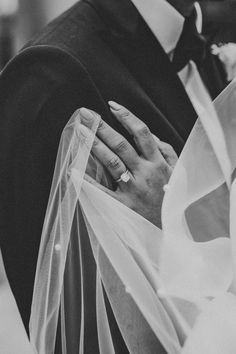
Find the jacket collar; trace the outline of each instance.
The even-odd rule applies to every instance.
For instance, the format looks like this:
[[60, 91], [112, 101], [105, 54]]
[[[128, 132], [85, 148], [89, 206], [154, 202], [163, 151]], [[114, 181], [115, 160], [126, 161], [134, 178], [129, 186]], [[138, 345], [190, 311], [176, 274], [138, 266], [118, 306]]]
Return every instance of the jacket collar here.
[[184, 23], [184, 17], [172, 6], [171, 6], [167, 0], [131, 0], [150, 29], [156, 38], [159, 42], [166, 53], [171, 53], [175, 48], [182, 32]]
[[161, 44], [166, 53], [173, 51], [181, 34], [184, 22], [184, 17], [165, 0], [88, 0], [84, 0], [91, 4], [98, 12], [106, 24], [121, 35], [135, 35], [138, 29], [138, 26], [142, 19], [144, 20], [157, 39]]

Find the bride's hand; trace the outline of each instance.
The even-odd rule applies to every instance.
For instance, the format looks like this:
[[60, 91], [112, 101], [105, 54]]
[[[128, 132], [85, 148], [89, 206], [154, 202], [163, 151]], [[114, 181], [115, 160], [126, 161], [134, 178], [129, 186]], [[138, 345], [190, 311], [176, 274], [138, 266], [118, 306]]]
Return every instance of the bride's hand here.
[[[114, 102], [109, 102], [111, 110], [114, 115], [133, 137], [140, 155], [136, 151], [127, 140], [113, 129], [105, 122], [101, 119], [97, 132], [97, 136], [95, 139], [92, 150], [95, 155], [105, 167], [115, 181], [117, 181], [117, 189], [112, 191], [98, 184], [91, 179], [90, 182], [95, 183], [100, 188], [159, 227], [161, 226], [161, 208], [164, 192], [163, 187], [167, 184], [175, 164], [177, 160], [177, 156], [170, 145], [162, 142], [152, 134], [145, 124], [124, 107]], [[99, 118], [91, 111], [82, 107], [80, 111], [81, 123], [87, 127], [91, 127], [93, 121]], [[129, 180], [125, 182], [128, 173]], [[128, 172], [124, 175], [127, 170]]]

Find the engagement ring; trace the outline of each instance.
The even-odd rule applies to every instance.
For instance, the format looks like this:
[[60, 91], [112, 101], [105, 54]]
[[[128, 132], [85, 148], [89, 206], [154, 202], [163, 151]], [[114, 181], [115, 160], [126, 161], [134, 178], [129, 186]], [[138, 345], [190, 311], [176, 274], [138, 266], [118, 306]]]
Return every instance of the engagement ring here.
[[121, 182], [127, 183], [130, 179], [130, 174], [128, 170], [125, 171], [125, 172], [121, 174], [120, 178], [115, 181], [117, 183], [123, 181]]

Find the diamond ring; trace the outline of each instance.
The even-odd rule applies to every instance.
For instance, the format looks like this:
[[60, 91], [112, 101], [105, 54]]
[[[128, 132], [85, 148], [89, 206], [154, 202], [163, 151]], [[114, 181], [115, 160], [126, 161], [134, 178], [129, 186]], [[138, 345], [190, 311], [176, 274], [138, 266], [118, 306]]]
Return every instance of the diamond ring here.
[[116, 180], [114, 181], [117, 183], [123, 181], [121, 182], [127, 183], [130, 179], [130, 174], [128, 170], [125, 171], [125, 172], [121, 174], [120, 178], [119, 178]]

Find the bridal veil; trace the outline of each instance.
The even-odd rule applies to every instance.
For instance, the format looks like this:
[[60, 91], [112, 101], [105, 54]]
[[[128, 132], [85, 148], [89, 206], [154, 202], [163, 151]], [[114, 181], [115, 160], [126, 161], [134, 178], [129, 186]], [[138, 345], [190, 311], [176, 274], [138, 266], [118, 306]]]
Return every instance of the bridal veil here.
[[[61, 335], [61, 350], [63, 354], [86, 353], [86, 346], [95, 332], [98, 340], [98, 351], [102, 354], [115, 354], [114, 344], [108, 316], [108, 302], [130, 353], [156, 353], [159, 340], [168, 354], [232, 354], [236, 352], [236, 186], [234, 178], [236, 163], [236, 82], [232, 82], [217, 99], [214, 107], [210, 104], [203, 108], [181, 155], [166, 190], [162, 210], [162, 231], [158, 228], [87, 181], [86, 174], [105, 186], [112, 185], [109, 176], [91, 152], [93, 142], [99, 119], [87, 134], [81, 129], [79, 109], [72, 117], [63, 131], [59, 148], [51, 191], [42, 234], [35, 281], [30, 324], [30, 341], [34, 351], [39, 354], [53, 354], [59, 323]], [[92, 253], [91, 267], [95, 267], [94, 277], [85, 264], [86, 248]], [[86, 320], [87, 316], [94, 316], [94, 328], [88, 328]], [[87, 306], [88, 297], [94, 295], [93, 308]]]

